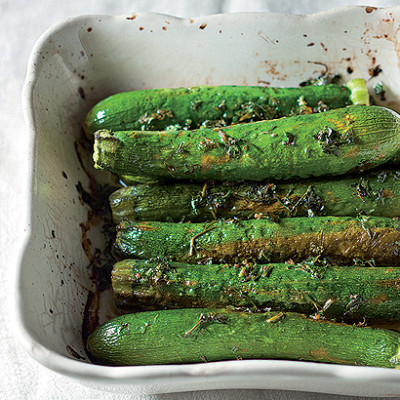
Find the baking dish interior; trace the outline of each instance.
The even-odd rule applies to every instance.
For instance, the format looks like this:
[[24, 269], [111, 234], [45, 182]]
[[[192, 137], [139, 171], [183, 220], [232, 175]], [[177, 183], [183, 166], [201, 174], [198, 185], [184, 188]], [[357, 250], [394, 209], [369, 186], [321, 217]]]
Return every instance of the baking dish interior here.
[[[109, 261], [105, 252], [104, 214], [91, 203], [99, 193], [99, 184], [116, 184], [116, 179], [111, 174], [93, 170], [89, 144], [82, 136], [82, 122], [86, 113], [97, 101], [116, 92], [149, 88], [206, 85], [238, 85], [297, 86], [308, 79], [331, 74], [340, 74], [343, 82], [355, 77], [365, 78], [376, 102], [400, 112], [400, 87], [398, 29], [400, 9], [376, 9], [369, 7], [350, 7], [308, 16], [251, 13], [209, 16], [192, 19], [182, 19], [160, 14], [135, 14], [127, 16], [85, 16], [64, 21], [44, 34], [33, 51], [24, 91], [24, 104], [30, 129], [35, 138], [31, 158], [32, 171], [29, 238], [22, 258], [17, 283], [17, 315], [23, 340], [31, 354], [45, 365], [73, 375], [76, 364], [91, 364], [83, 343], [84, 331], [116, 315], [109, 290], [99, 290], [96, 271]], [[384, 82], [386, 90], [384, 99], [374, 94], [373, 89], [378, 82]], [[100, 374], [99, 369], [86, 369], [81, 373]], [[234, 363], [224, 363], [227, 374]], [[130, 378], [126, 369], [119, 377]], [[82, 323], [89, 316], [92, 320]]]

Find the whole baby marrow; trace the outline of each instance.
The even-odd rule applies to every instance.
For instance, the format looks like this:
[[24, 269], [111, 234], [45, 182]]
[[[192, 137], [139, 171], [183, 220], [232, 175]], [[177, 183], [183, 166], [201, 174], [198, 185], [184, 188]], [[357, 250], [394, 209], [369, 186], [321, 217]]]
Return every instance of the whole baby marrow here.
[[151, 311], [123, 315], [115, 318], [98, 327], [87, 339], [87, 350], [100, 362], [113, 365], [139, 365], [192, 363], [242, 359], [284, 359], [331, 363], [392, 368], [399, 364], [399, 351], [400, 333], [391, 330], [355, 326], [311, 319], [301, 314], [270, 312], [254, 313], [215, 308], [186, 309]]
[[295, 218], [284, 218], [277, 222], [272, 222], [266, 219], [254, 220], [218, 220], [207, 223], [172, 223], [155, 221], [143, 222], [123, 222], [117, 226], [116, 244], [123, 256], [144, 259], [162, 257], [175, 261], [203, 263], [210, 262], [216, 263], [252, 261], [257, 262], [285, 262], [289, 260], [301, 262], [312, 256], [327, 258], [331, 263], [349, 265], [356, 259], [367, 261], [373, 258], [379, 266], [400, 266], [400, 220], [381, 217], [364, 217], [360, 218], [344, 217], [297, 217]]
[[93, 133], [99, 129], [120, 130], [164, 130], [169, 128], [174, 129], [197, 129], [203, 124], [208, 125], [212, 124], [225, 126], [236, 123], [278, 118], [295, 114], [323, 111], [329, 109], [338, 108], [353, 104], [368, 104], [369, 98], [365, 82], [361, 79], [354, 79], [345, 86], [334, 84], [293, 88], [277, 88], [253, 86], [203, 86], [187, 88], [166, 88], [132, 91], [114, 94], [96, 104], [88, 113], [84, 122], [84, 130], [87, 137], [92, 137]]
[[384, 163], [397, 154], [400, 140], [399, 115], [388, 109], [376, 106], [352, 106], [321, 113], [295, 116], [274, 120], [249, 123], [214, 129], [202, 128], [196, 131], [152, 132], [128, 131], [98, 131], [95, 135], [94, 154], [95, 168], [108, 170], [118, 175], [143, 175], [151, 177], [162, 177], [182, 179], [231, 181], [246, 180], [261, 181], [267, 179], [307, 178], [312, 176], [339, 175], [354, 171], [363, 171]]
[[205, 184], [180, 183], [139, 184], [118, 189], [110, 195], [109, 201], [114, 223], [118, 224], [123, 220], [151, 220], [179, 222], [183, 221], [199, 222], [221, 218], [251, 218], [264, 216], [274, 219], [292, 216], [316, 216], [320, 215], [343, 216], [357, 216], [361, 213], [368, 215], [390, 217], [400, 217], [400, 172], [386, 169], [366, 173], [361, 176], [350, 176], [320, 180], [307, 180], [288, 183], [276, 182], [234, 184], [230, 183], [220, 184], [209, 182]]
[[270, 308], [281, 311], [291, 311], [321, 316], [331, 319], [350, 321], [361, 321], [365, 318], [386, 321], [398, 320], [400, 316], [400, 267], [379, 267], [353, 266], [339, 267], [319, 265], [314, 259], [300, 264], [279, 263], [259, 265], [255, 264], [214, 264], [198, 265], [182, 263], [153, 262], [131, 259], [116, 262], [112, 271], [112, 286], [117, 307], [124, 312], [170, 308], [215, 307], [235, 306], [261, 309]]

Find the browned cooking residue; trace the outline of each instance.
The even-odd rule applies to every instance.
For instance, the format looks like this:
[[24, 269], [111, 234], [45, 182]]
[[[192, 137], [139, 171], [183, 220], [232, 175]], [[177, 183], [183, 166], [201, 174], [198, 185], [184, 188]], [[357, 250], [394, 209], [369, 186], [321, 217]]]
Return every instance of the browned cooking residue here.
[[66, 348], [66, 349], [70, 355], [79, 360], [85, 360], [86, 358], [82, 356], [71, 347], [72, 346], [67, 345]]
[[344, 265], [353, 259], [369, 260], [373, 258], [377, 264], [399, 266], [398, 256], [400, 252], [400, 232], [392, 228], [382, 228], [368, 229], [363, 227], [357, 222], [351, 222], [344, 231], [324, 233], [321, 240], [321, 233], [311, 233], [296, 235], [290, 237], [277, 235], [273, 237], [248, 240], [221, 244], [213, 246], [209, 246], [199, 249], [196, 260], [201, 262], [209, 259], [218, 260], [222, 258], [234, 262], [242, 258], [246, 258], [251, 261], [257, 261], [260, 256], [268, 256], [270, 262], [283, 262], [288, 259], [298, 262], [316, 254], [316, 249], [320, 249], [320, 256], [324, 257], [339, 265]]
[[327, 360], [331, 362], [341, 364], [346, 364], [350, 361], [331, 357], [328, 352], [325, 348], [318, 348], [320, 349], [311, 350], [310, 353], [311, 356], [318, 360]]
[[[87, 301], [85, 306], [83, 322], [82, 323], [82, 335], [83, 343], [86, 343], [88, 337], [99, 325], [99, 316], [98, 318], [99, 310], [99, 305], [100, 303], [99, 298], [99, 294], [95, 292], [90, 291], [88, 295]], [[89, 352], [86, 353], [90, 360], [91, 356]]]
[[282, 72], [280, 72], [278, 68], [280, 66], [276, 63], [271, 63], [270, 61], [266, 60], [265, 59], [264, 63], [267, 68], [265, 72], [266, 72], [266, 74], [270, 76], [274, 76], [276, 78], [281, 80], [285, 80], [287, 78], [287, 74], [282, 74]]
[[[374, 67], [368, 69], [368, 72], [371, 77], [375, 77], [379, 75], [383, 70], [381, 69], [380, 65], [378, 65]], [[375, 58], [376, 57], [373, 57], [373, 61]], [[374, 60], [373, 63], [375, 62]]]
[[328, 50], [324, 43], [320, 42], [320, 44], [324, 51], [327, 52]]
[[91, 249], [91, 242], [89, 238], [88, 239], [87, 234], [91, 227], [91, 225], [89, 221], [88, 221], [84, 223], [80, 223], [81, 231], [81, 239], [82, 247], [89, 261], [93, 261], [93, 255]]
[[78, 92], [80, 96], [83, 100], [87, 97], [86, 96], [84, 89], [82, 87], [78, 87]]
[[98, 314], [100, 304], [100, 300], [98, 292], [89, 292], [88, 298], [85, 309], [84, 313], [85, 317], [82, 331], [83, 331], [84, 338], [87, 338], [96, 328], [99, 325]]
[[[143, 231], [150, 231], [159, 230], [162, 228], [160, 227], [154, 226], [142, 224], [139, 224], [134, 227], [137, 229]], [[117, 229], [118, 231], [118, 228]]]
[[365, 8], [366, 13], [371, 13], [376, 10], [377, 10], [377, 7], [368, 6], [366, 7]]
[[383, 293], [370, 300], [370, 303], [375, 304], [381, 304], [387, 302], [389, 299], [387, 295]]
[[379, 282], [374, 283], [378, 286], [386, 288], [391, 288], [400, 289], [400, 279], [398, 278], [396, 279], [384, 279], [377, 281]]

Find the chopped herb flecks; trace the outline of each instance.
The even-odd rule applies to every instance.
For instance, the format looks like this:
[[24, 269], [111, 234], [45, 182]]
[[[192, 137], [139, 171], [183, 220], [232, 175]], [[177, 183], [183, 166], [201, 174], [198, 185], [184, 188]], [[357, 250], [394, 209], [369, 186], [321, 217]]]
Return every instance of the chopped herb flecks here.
[[139, 123], [143, 124], [142, 125], [142, 130], [153, 130], [154, 128], [153, 124], [154, 122], [159, 120], [163, 120], [167, 118], [173, 118], [174, 116], [171, 110], [158, 110], [157, 111], [151, 114], [146, 113], [139, 118]]
[[356, 192], [356, 196], [362, 200], [364, 202], [365, 202], [364, 198], [373, 196], [375, 193], [370, 187], [367, 179], [361, 177], [358, 184], [354, 185], [355, 190]]
[[386, 92], [384, 86], [382, 82], [378, 82], [374, 87], [374, 91], [377, 96], [379, 96], [379, 99], [383, 101], [386, 100]]
[[339, 83], [341, 79], [341, 75], [339, 74], [331, 74], [327, 72], [328, 68], [325, 64], [326, 70], [323, 74], [316, 78], [311, 78], [301, 83], [300, 84], [301, 87], [308, 86], [321, 86], [329, 84], [337, 84]]
[[329, 265], [329, 263], [324, 259], [321, 260], [319, 256], [315, 257], [310, 257], [302, 263], [297, 265], [295, 263], [294, 267], [308, 273], [312, 278], [321, 279], [323, 278], [326, 271], [326, 269]]
[[354, 142], [354, 137], [350, 128], [343, 137], [338, 131], [336, 131], [329, 127], [325, 127], [325, 128], [315, 134], [314, 138], [319, 141], [321, 147], [324, 152], [330, 154], [340, 155], [339, 147], [345, 144], [349, 144]]
[[281, 143], [286, 146], [290, 146], [295, 144], [295, 137], [292, 133], [286, 132], [285, 131], [286, 139]]
[[241, 105], [240, 110], [236, 112], [236, 116], [233, 119], [233, 123], [253, 122], [270, 119], [274, 119], [279, 118], [283, 115], [279, 112], [278, 113], [277, 108], [260, 103], [248, 102]]

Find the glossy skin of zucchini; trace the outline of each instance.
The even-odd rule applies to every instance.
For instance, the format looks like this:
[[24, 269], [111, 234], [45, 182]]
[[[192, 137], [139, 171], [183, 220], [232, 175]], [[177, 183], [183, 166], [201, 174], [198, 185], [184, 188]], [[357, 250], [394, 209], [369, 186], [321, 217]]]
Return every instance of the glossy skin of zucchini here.
[[339, 175], [354, 171], [363, 171], [385, 163], [397, 153], [400, 139], [399, 115], [388, 109], [375, 106], [352, 106], [322, 113], [295, 116], [268, 121], [249, 123], [214, 129], [202, 128], [196, 131], [156, 132], [124, 131], [98, 131], [95, 135], [94, 154], [95, 168], [108, 170], [118, 175], [140, 175], [180, 179], [236, 181], [241, 180], [262, 181], [268, 179], [280, 180], [284, 179]]
[[310, 319], [301, 314], [272, 312], [252, 313], [225, 309], [195, 308], [189, 309], [150, 311], [120, 316], [103, 324], [88, 337], [87, 350], [101, 362], [113, 365], [143, 365], [210, 362], [214, 361], [244, 359], [283, 359], [392, 368], [399, 364], [399, 345], [400, 333], [388, 330], [354, 326]]
[[290, 311], [320, 315], [330, 319], [361, 322], [363, 318], [385, 321], [399, 320], [400, 315], [400, 267], [358, 267], [350, 266], [342, 267], [324, 266], [309, 262], [301, 264], [241, 264], [199, 265], [181, 263], [151, 262], [129, 259], [115, 263], [112, 273], [112, 285], [117, 307], [124, 312], [169, 308], [216, 307], [236, 306], [260, 309], [271, 308], [278, 311]]
[[143, 259], [162, 257], [175, 261], [194, 263], [202, 263], [211, 262], [216, 263], [252, 261], [257, 262], [285, 262], [289, 260], [296, 262], [302, 262], [311, 256], [325, 257], [333, 264], [351, 265], [354, 259], [368, 260], [374, 259], [377, 265], [396, 266], [400, 265], [400, 221], [396, 219], [377, 217], [371, 217], [359, 219], [348, 217], [298, 217], [294, 218], [284, 218], [277, 222], [272, 222], [266, 219], [237, 221], [233, 220], [218, 220], [207, 223], [173, 223], [153, 221], [145, 222], [123, 222], [117, 226], [116, 245], [126, 259], [131, 257]]
[[98, 129], [121, 130], [164, 130], [170, 127], [177, 127], [191, 129], [197, 129], [204, 123], [227, 125], [235, 123], [277, 118], [301, 113], [342, 107], [352, 104], [351, 95], [351, 90], [345, 86], [331, 84], [320, 86], [310, 86], [295, 88], [276, 88], [253, 86], [204, 86], [189, 88], [165, 88], [133, 91], [115, 94], [97, 103], [88, 113], [84, 122], [84, 132], [90, 138]]
[[279, 182], [231, 184], [217, 184], [210, 182], [206, 184], [177, 183], [139, 184], [119, 189], [110, 195], [109, 201], [114, 223], [118, 224], [123, 220], [152, 220], [176, 222], [184, 221], [201, 222], [221, 218], [242, 218], [269, 217], [275, 220], [282, 217], [327, 215], [334, 216], [358, 216], [361, 212], [372, 216], [400, 217], [400, 172], [385, 169], [366, 173], [361, 176], [350, 176], [320, 180], [309, 180], [287, 183]]

